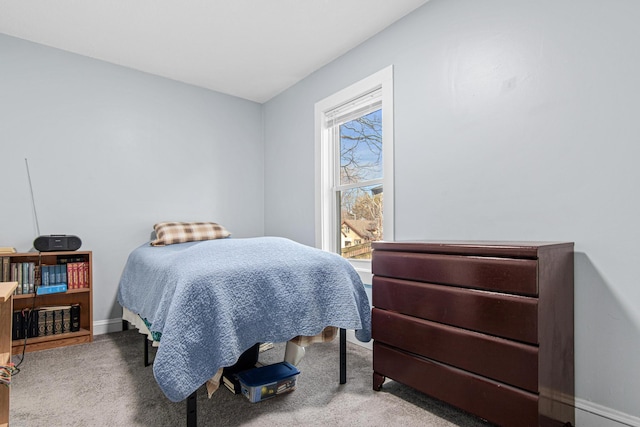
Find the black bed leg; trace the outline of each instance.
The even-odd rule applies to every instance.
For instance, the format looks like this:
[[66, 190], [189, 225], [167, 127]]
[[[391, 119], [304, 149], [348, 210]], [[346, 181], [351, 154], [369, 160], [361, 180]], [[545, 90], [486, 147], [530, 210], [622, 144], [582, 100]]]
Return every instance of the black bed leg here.
[[128, 321], [124, 320], [122, 320], [122, 331], [127, 331], [128, 329]]
[[186, 402], [187, 418], [187, 427], [197, 427], [197, 389], [188, 397]]
[[144, 343], [144, 366], [146, 367], [150, 365], [151, 364], [149, 361], [149, 355], [148, 340], [147, 336], [143, 335]]
[[340, 384], [346, 384], [346, 330], [340, 327]]

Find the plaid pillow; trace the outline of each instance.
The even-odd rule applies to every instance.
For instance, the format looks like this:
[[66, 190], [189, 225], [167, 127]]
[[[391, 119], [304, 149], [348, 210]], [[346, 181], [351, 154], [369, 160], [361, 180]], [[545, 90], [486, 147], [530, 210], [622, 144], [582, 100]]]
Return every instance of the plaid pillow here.
[[160, 246], [195, 241], [210, 240], [229, 237], [230, 234], [224, 227], [216, 223], [210, 222], [162, 222], [154, 225], [154, 229], [156, 234], [156, 239], [151, 242], [151, 246]]

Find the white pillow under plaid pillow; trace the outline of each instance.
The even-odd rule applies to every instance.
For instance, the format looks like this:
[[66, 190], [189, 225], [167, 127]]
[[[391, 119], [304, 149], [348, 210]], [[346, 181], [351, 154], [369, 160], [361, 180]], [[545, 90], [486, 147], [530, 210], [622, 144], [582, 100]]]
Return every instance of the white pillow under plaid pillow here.
[[231, 235], [223, 226], [216, 223], [210, 222], [162, 222], [154, 225], [154, 230], [157, 238], [151, 242], [151, 246], [161, 246], [185, 242], [209, 240], [225, 238]]

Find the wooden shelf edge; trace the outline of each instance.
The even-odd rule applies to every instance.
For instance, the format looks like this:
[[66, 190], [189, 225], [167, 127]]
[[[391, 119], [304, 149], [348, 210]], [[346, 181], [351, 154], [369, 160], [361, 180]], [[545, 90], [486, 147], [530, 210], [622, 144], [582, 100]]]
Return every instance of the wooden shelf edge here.
[[63, 292], [56, 293], [50, 294], [37, 295], [33, 293], [27, 294], [19, 294], [13, 295], [14, 300], [21, 299], [25, 299], [37, 297], [45, 297], [57, 295], [61, 295], [79, 293], [86, 293], [91, 291], [91, 288], [78, 288], [74, 289], [68, 289], [67, 291]]
[[[50, 335], [42, 337], [27, 338], [26, 348], [26, 352], [36, 351], [76, 344], [88, 343], [93, 341], [93, 336], [90, 330], [84, 329], [80, 329], [80, 331], [61, 334]], [[16, 340], [12, 342], [12, 355], [21, 354], [24, 344], [24, 340]]]
[[13, 281], [15, 282], [0, 282], [0, 303], [3, 303], [9, 299], [12, 295], [17, 286], [18, 282]]
[[86, 251], [80, 250], [75, 251], [52, 251], [40, 252], [36, 251], [30, 252], [19, 252], [2, 254], [2, 256], [17, 257], [27, 257], [40, 258], [56, 256], [84, 255], [91, 255], [92, 251], [88, 250]]

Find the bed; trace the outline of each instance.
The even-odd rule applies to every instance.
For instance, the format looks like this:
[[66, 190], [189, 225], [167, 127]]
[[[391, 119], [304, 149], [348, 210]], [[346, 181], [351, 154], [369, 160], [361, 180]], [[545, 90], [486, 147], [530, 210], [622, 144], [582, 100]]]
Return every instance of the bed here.
[[124, 268], [118, 288], [117, 299], [130, 322], [136, 316], [143, 320], [149, 331], [160, 342], [153, 364], [154, 376], [164, 394], [172, 401], [177, 402], [192, 397], [195, 405], [195, 391], [218, 374], [223, 367], [232, 366], [244, 352], [260, 342], [285, 342], [299, 336], [310, 337], [318, 336], [328, 327], [340, 328], [343, 343], [345, 329], [355, 330], [357, 340], [368, 342], [371, 338], [370, 305], [360, 278], [348, 261], [337, 255], [278, 237], [226, 238], [170, 244], [165, 246], [152, 246], [147, 242], [131, 252]]

